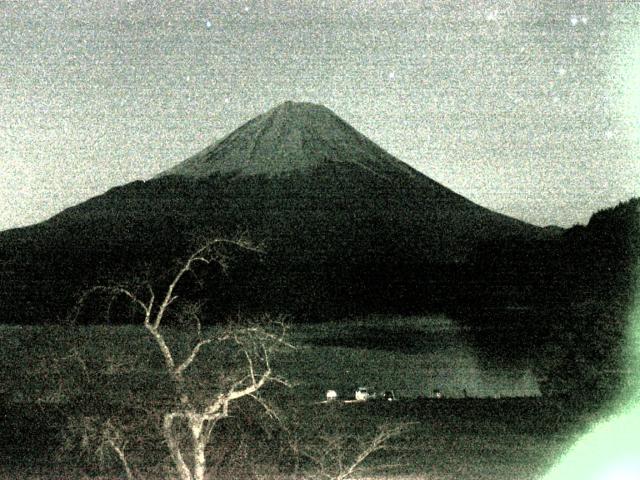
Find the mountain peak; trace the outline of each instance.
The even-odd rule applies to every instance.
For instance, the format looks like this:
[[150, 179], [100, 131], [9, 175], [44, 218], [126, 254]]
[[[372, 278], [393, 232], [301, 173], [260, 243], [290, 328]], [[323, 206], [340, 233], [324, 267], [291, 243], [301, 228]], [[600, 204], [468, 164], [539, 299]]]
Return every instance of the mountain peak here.
[[272, 110], [293, 109], [291, 108], [306, 109], [320, 109], [327, 110], [329, 109], [320, 104], [316, 104], [311, 102], [298, 102], [290, 100], [287, 100], [283, 102], [272, 108]]
[[267, 120], [274, 122], [272, 126], [277, 126], [281, 127], [286, 124], [288, 128], [292, 130], [309, 129], [326, 129], [330, 126], [333, 128], [339, 127], [335, 124], [340, 122], [344, 126], [350, 127], [332, 111], [324, 105], [307, 102], [303, 102], [285, 101], [255, 118], [254, 120]]
[[267, 115], [271, 114], [284, 115], [288, 117], [304, 114], [310, 115], [315, 114], [327, 114], [335, 116], [335, 114], [330, 109], [323, 105], [309, 102], [296, 102], [289, 100], [287, 100], [271, 109], [265, 114]]
[[415, 175], [415, 171], [389, 154], [357, 131], [325, 106], [307, 102], [286, 101], [249, 121], [222, 139], [158, 176], [179, 175], [193, 177], [203, 177], [218, 173], [236, 172], [243, 174], [261, 174], [274, 175], [286, 172], [306, 170], [331, 162], [352, 164], [378, 174], [400, 170], [407, 174]]

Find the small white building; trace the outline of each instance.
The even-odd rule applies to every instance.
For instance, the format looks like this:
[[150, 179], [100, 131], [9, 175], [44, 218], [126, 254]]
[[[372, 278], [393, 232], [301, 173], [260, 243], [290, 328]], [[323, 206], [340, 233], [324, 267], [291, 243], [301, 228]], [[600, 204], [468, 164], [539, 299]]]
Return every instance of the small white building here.
[[336, 401], [338, 397], [338, 395], [336, 391], [334, 390], [328, 390], [326, 393], [326, 401], [329, 402]]
[[365, 401], [370, 399], [371, 397], [371, 393], [370, 393], [368, 388], [366, 387], [359, 387], [355, 392], [355, 400], [360, 401]]

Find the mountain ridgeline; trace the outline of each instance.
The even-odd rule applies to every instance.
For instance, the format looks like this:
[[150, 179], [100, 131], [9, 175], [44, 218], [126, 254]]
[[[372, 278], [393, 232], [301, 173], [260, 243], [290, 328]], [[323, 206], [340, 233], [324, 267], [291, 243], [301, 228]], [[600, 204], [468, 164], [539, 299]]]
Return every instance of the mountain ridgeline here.
[[[69, 209], [38, 225], [0, 232], [0, 317], [4, 323], [53, 323], [65, 319], [82, 292], [97, 284], [163, 284], [175, 269], [177, 259], [184, 258], [205, 237], [244, 235], [263, 248], [264, 254], [239, 250], [227, 252], [230, 266], [225, 273], [214, 267], [198, 270], [179, 294], [183, 298], [208, 299], [206, 322], [216, 322], [238, 312], [267, 311], [292, 314], [292, 321], [316, 321], [370, 313], [443, 313], [472, 327], [479, 347], [490, 349], [489, 359], [535, 363], [544, 392], [612, 392], [622, 379], [621, 353], [639, 253], [640, 200], [635, 199], [594, 215], [588, 225], [565, 229], [537, 227], [483, 208], [400, 162], [321, 105], [287, 102], [253, 119], [203, 151], [151, 179], [123, 185]], [[86, 309], [82, 322], [135, 321], [136, 313], [118, 304]]]
[[261, 258], [236, 256], [238, 261], [227, 277], [211, 281], [222, 290], [215, 303], [221, 313], [244, 308], [286, 311], [307, 319], [373, 310], [412, 310], [437, 307], [452, 273], [467, 261], [478, 244], [516, 237], [537, 238], [549, 236], [544, 230], [478, 206], [399, 161], [349, 126], [327, 108], [312, 104], [287, 102], [253, 119], [207, 149], [148, 181], [138, 181], [116, 188], [69, 209], [40, 224], [0, 233], [0, 259], [4, 264], [1, 299], [4, 322], [51, 322], [65, 315], [78, 292], [98, 282], [140, 277], [142, 271], [163, 272], [193, 246], [193, 238], [210, 232], [229, 237], [241, 232], [265, 248]]
[[354, 129], [326, 107], [308, 103], [285, 102], [277, 107], [251, 120], [222, 139], [199, 153], [158, 176], [177, 175], [192, 177], [207, 177], [213, 174], [226, 173], [240, 173], [244, 175], [266, 174], [270, 176], [295, 171], [303, 171], [329, 163], [350, 164], [365, 170], [376, 176], [399, 174], [414, 177], [422, 176], [409, 166], [390, 155]]

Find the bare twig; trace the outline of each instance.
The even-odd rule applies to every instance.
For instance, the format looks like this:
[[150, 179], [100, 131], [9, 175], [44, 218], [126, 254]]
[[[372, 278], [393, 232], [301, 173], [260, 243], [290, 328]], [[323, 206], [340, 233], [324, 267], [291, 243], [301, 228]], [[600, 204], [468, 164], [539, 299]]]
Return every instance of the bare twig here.
[[175, 369], [176, 375], [181, 375], [189, 366], [195, 359], [199, 352], [202, 347], [209, 344], [214, 340], [210, 339], [206, 339], [198, 342], [192, 350], [188, 357]]
[[[313, 446], [302, 446], [296, 445], [296, 449], [302, 455], [311, 461], [314, 466], [313, 473], [305, 478], [324, 478], [328, 480], [349, 480], [360, 474], [384, 468], [390, 468], [400, 466], [396, 464], [385, 464], [374, 469], [366, 466], [367, 460], [378, 451], [389, 449], [391, 440], [403, 434], [407, 429], [409, 424], [400, 424], [398, 425], [385, 425], [380, 427], [376, 435], [369, 439], [354, 439], [337, 435], [325, 435], [320, 437], [320, 444]], [[358, 443], [356, 452], [350, 455], [346, 444]]]

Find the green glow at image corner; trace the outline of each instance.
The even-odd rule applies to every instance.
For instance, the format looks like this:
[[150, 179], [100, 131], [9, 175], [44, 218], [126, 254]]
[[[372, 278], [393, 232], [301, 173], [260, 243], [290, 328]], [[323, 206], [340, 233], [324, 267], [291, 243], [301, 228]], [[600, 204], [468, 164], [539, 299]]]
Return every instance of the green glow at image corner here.
[[[596, 425], [579, 440], [543, 480], [640, 480], [640, 391], [638, 378], [629, 378], [634, 387], [621, 402], [622, 406], [608, 421]], [[630, 375], [638, 375], [640, 370], [640, 282], [637, 282], [634, 301], [630, 313], [627, 351]]]

